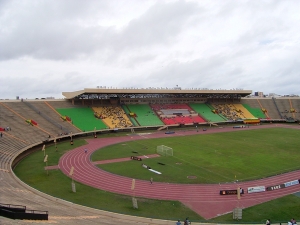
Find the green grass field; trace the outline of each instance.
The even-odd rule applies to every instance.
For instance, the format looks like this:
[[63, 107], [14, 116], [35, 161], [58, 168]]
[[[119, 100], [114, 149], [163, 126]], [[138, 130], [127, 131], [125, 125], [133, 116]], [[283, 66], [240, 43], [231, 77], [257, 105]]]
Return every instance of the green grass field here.
[[[167, 174], [163, 177], [154, 177], [155, 181], [159, 180], [172, 182], [191, 183], [195, 180], [186, 180], [186, 174], [198, 176], [197, 183], [208, 183], [233, 181], [235, 175], [241, 180], [253, 179], [262, 176], [267, 176], [278, 173], [299, 168], [299, 131], [292, 129], [275, 128], [277, 129], [246, 130], [239, 132], [215, 134], [158, 139], [146, 139], [142, 141], [135, 141], [113, 145], [95, 152], [92, 156], [93, 160], [99, 160], [132, 156], [132, 151], [138, 151], [138, 155], [151, 154], [155, 153], [156, 146], [162, 144], [172, 147], [174, 151], [174, 157], [163, 157], [145, 160], [144, 163]], [[110, 193], [92, 188], [76, 182], [76, 193], [71, 192], [71, 180], [58, 170], [50, 170], [48, 176], [44, 169], [45, 164], [43, 160], [45, 154], [41, 151], [37, 151], [20, 162], [14, 171], [20, 179], [37, 189], [56, 197], [86, 206], [126, 214], [157, 218], [170, 219], [174, 220], [188, 216], [194, 221], [204, 221], [204, 219], [190, 210], [179, 202], [144, 199], [138, 199], [139, 209], [132, 209], [131, 197]], [[293, 217], [299, 221], [300, 198], [294, 195], [290, 195], [285, 197], [268, 202], [243, 210], [243, 220], [238, 222], [261, 223], [269, 216], [274, 221], [287, 221]], [[140, 162], [136, 161], [118, 163], [117, 169], [112, 168], [112, 164], [103, 165], [106, 170], [132, 177], [149, 179], [148, 171], [140, 169]], [[75, 139], [72, 147], [69, 142], [58, 143], [58, 151], [52, 146], [45, 148], [48, 155], [48, 165], [57, 165], [60, 157], [69, 150], [86, 143], [83, 139]], [[213, 219], [208, 222], [233, 222], [231, 213]], [[164, 162], [165, 166], [160, 165], [156, 162]], [[181, 162], [180, 167], [176, 162]]]
[[[300, 159], [299, 139], [300, 131], [291, 129], [279, 128], [271, 129], [249, 130], [244, 130], [240, 132], [232, 132], [203, 135], [186, 136], [156, 139], [146, 139], [112, 145], [95, 152], [92, 156], [93, 161], [126, 157], [134, 155], [146, 155], [155, 153], [158, 145], [165, 145], [173, 148], [174, 156], [170, 157], [163, 156], [156, 158], [152, 158], [146, 159], [141, 162], [133, 160], [115, 164], [107, 164], [97, 165], [103, 169], [118, 174], [138, 179], [143, 179], [148, 180], [150, 176], [154, 176], [155, 181], [179, 183], [210, 183], [231, 182], [236, 179], [241, 181], [257, 179], [293, 170], [300, 169], [300, 165], [298, 162]], [[154, 174], [146, 170], [141, 167], [142, 162], [154, 169], [162, 172], [162, 175]], [[187, 176], [196, 176], [198, 179], [187, 179]], [[158, 164], [162, 163], [166, 165]]]

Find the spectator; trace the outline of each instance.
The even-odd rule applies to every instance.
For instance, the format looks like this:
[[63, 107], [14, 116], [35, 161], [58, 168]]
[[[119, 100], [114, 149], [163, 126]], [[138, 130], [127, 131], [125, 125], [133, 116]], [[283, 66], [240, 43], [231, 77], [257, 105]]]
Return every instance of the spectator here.
[[184, 222], [184, 225], [190, 225], [192, 223], [188, 220], [190, 219], [187, 217]]
[[244, 194], [244, 191], [241, 187], [240, 190], [240, 194]]
[[0, 136], [1, 138], [3, 135], [1, 131]]
[[267, 219], [266, 224], [267, 225], [271, 225], [270, 219]]
[[182, 225], [182, 224], [179, 219], [176, 223], [176, 225]]

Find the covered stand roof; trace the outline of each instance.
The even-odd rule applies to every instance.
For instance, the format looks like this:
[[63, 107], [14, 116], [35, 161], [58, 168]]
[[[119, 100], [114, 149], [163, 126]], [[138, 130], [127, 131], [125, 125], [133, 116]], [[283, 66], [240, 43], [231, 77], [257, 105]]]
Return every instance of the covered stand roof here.
[[216, 89], [218, 90], [210, 89], [202, 89], [198, 88], [186, 89], [181, 89], [179, 86], [174, 88], [135, 88], [137, 89], [130, 88], [126, 89], [110, 88], [85, 88], [82, 90], [71, 92], [63, 92], [62, 95], [67, 99], [108, 99], [112, 97], [125, 98], [170, 98], [174, 97], [178, 98], [183, 97], [181, 98], [187, 97], [191, 98], [195, 97], [212, 98], [237, 98], [244, 97], [251, 94], [253, 92], [250, 90], [236, 89], [228, 90]]

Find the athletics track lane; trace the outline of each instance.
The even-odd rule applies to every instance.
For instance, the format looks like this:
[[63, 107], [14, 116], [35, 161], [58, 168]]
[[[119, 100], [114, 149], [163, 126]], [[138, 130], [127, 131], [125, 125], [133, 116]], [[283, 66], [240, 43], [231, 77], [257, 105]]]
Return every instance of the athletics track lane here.
[[[157, 132], [144, 136], [138, 136], [140, 135], [112, 138], [88, 139], [88, 144], [77, 148], [63, 155], [59, 163], [59, 167], [68, 177], [72, 165], [74, 169], [73, 179], [79, 182], [96, 188], [115, 193], [127, 195], [134, 195], [137, 197], [166, 200], [178, 200], [206, 219], [209, 219], [233, 211], [234, 208], [239, 207], [245, 208], [300, 191], [300, 185], [297, 185], [277, 190], [251, 194], [245, 193], [238, 201], [236, 195], [219, 195], [219, 190], [226, 190], [235, 189], [239, 186], [244, 189], [255, 186], [269, 186], [281, 184], [293, 180], [300, 179], [300, 171], [296, 171], [276, 176], [258, 180], [246, 182], [219, 184], [179, 184], [155, 182], [151, 186], [149, 181], [141, 180], [136, 180], [134, 194], [131, 188], [132, 178], [125, 177], [104, 171], [94, 165], [90, 160], [90, 155], [95, 151], [106, 146], [128, 141], [139, 140], [146, 138], [157, 138], [199, 134], [199, 135], [218, 132], [226, 132], [275, 127], [275, 125], [265, 125], [263, 126], [256, 126], [249, 128], [241, 128], [237, 129], [227, 128], [211, 128], [204, 132], [186, 131], [180, 131], [170, 135], [165, 135], [164, 132]], [[84, 153], [84, 148], [88, 148], [88, 154]], [[290, 127], [282, 125], [276, 125], [276, 127]]]

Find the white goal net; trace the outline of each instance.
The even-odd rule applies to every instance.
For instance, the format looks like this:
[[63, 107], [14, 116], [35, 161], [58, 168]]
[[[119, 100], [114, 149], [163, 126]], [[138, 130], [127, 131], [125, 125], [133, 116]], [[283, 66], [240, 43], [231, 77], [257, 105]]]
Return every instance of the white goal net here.
[[163, 156], [173, 156], [173, 149], [170, 147], [162, 145], [158, 146], [157, 147], [157, 153]]

